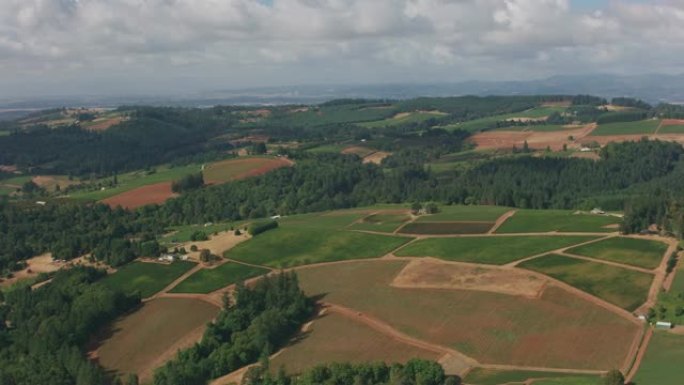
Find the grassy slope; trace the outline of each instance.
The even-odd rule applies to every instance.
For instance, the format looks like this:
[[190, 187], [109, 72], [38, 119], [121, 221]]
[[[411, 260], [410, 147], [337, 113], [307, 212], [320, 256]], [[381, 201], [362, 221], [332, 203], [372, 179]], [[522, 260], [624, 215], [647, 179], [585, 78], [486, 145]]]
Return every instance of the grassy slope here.
[[664, 252], [667, 250], [667, 245], [661, 242], [649, 240], [629, 238], [611, 238], [601, 241], [568, 250], [569, 253], [605, 260], [651, 269], [658, 267], [662, 260]]
[[554, 254], [527, 261], [519, 265], [520, 267], [543, 273], [609, 302], [630, 311], [635, 309], [645, 302], [654, 276], [649, 274], [594, 262]]
[[664, 332], [656, 332], [651, 341], [643, 361], [633, 381], [638, 385], [682, 385], [682, 363], [684, 363], [684, 336], [676, 335]]
[[267, 269], [258, 268], [229, 262], [212, 269], [203, 269], [198, 271], [183, 281], [170, 291], [174, 293], [209, 293], [219, 289], [230, 285], [268, 272]]
[[644, 120], [642, 121], [630, 122], [612, 123], [599, 125], [592, 133], [593, 136], [618, 135], [634, 135], [645, 134], [643, 135], [653, 134], [661, 122], [658, 120]]
[[483, 221], [488, 222], [497, 220], [502, 215], [510, 210], [510, 208], [498, 206], [472, 206], [455, 205], [451, 206], [440, 206], [438, 214], [426, 215], [421, 216], [416, 220], [419, 222], [440, 222], [463, 221]]
[[571, 211], [559, 210], [518, 210], [515, 215], [507, 220], [497, 231], [497, 233], [515, 233], [538, 232], [548, 232], [552, 231], [565, 232], [606, 232], [617, 231], [617, 229], [605, 228], [606, 226], [620, 223], [620, 218], [602, 215], [580, 214], [575, 214]]
[[533, 236], [500, 236], [496, 237], [435, 238], [420, 240], [411, 244], [395, 253], [400, 256], [428, 256], [457, 261], [501, 265], [527, 257], [585, 242], [594, 239], [594, 237], [582, 236], [549, 236], [545, 237]]
[[155, 294], [196, 265], [195, 263], [184, 261], [177, 261], [168, 265], [164, 264], [152, 263], [134, 262], [119, 268], [117, 272], [108, 276], [102, 282], [106, 285], [120, 289], [127, 293], [131, 293], [139, 291], [143, 299]]

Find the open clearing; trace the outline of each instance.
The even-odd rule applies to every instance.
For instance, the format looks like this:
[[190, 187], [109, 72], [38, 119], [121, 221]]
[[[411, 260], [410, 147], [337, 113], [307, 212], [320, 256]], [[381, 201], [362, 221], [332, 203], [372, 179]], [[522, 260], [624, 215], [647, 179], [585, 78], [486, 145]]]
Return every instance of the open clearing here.
[[193, 244], [199, 250], [195, 252], [190, 251], [189, 255], [191, 259], [199, 261], [199, 255], [202, 249], [208, 249], [212, 254], [220, 256], [237, 245], [252, 238], [247, 232], [243, 232], [239, 235], [235, 235], [234, 231], [226, 231], [214, 235], [208, 234], [210, 239], [206, 241], [195, 241], [188, 242], [185, 246], [188, 251]]
[[553, 254], [520, 263], [519, 267], [525, 268], [542, 273], [569, 284], [597, 297], [621, 307], [629, 311], [634, 311], [646, 301], [654, 276], [650, 274], [595, 262], [559, 255]]
[[116, 273], [111, 274], [101, 281], [103, 284], [121, 290], [126, 293], [130, 294], [136, 292], [140, 292], [142, 298], [148, 298], [160, 291], [165, 287], [181, 276], [186, 272], [196, 266], [194, 262], [181, 261], [177, 261], [169, 264], [165, 264], [152, 262], [134, 262], [126, 265], [118, 269]]
[[190, 242], [192, 234], [199, 231], [203, 232], [209, 236], [215, 233], [220, 233], [228, 231], [232, 229], [243, 229], [246, 222], [241, 221], [237, 222], [226, 222], [203, 225], [187, 225], [170, 227], [169, 232], [162, 238], [166, 242], [177, 243]]
[[71, 185], [79, 183], [73, 180], [69, 180], [69, 176], [57, 175], [51, 176], [36, 176], [32, 178], [33, 183], [34, 183], [48, 191], [52, 192], [56, 191], [58, 185], [61, 190]]
[[110, 329], [102, 339], [100, 347], [92, 354], [103, 367], [122, 375], [133, 373], [139, 374], [141, 383], [146, 383], [152, 379], [153, 370], [162, 365], [176, 354], [178, 350], [187, 348], [200, 340], [206, 326], [220, 311], [217, 307], [200, 300], [180, 298], [160, 298], [146, 303], [138, 310], [114, 322]]
[[389, 363], [399, 362], [403, 363], [413, 358], [436, 360], [440, 358], [438, 353], [425, 350], [400, 342], [379, 332], [364, 324], [335, 313], [330, 313], [319, 317], [314, 321], [309, 330], [296, 338], [279, 354], [270, 363], [271, 369], [278, 370], [282, 365], [288, 373], [300, 373], [319, 364], [338, 362], [362, 363], [383, 361]]
[[[475, 368], [466, 375], [464, 382], [471, 385], [498, 385], [514, 383], [525, 383], [529, 380], [538, 379], [558, 380], [562, 379], [569, 382], [562, 382], [560, 384], [573, 385], [601, 385], [600, 377], [595, 375], [585, 375], [569, 373], [550, 372], [523, 370], [502, 370]], [[538, 381], [534, 381], [533, 384], [538, 384]], [[585, 381], [583, 382], [570, 382], [571, 381]]]
[[411, 234], [431, 234], [435, 235], [456, 234], [482, 234], [486, 233], [494, 226], [494, 222], [416, 222], [412, 223], [408, 223], [399, 230], [400, 233]]
[[416, 111], [414, 112], [405, 112], [399, 113], [392, 117], [384, 120], [360, 123], [361, 126], [368, 128], [376, 128], [389, 127], [413, 123], [419, 123], [432, 118], [438, 118], [447, 114], [437, 111]]
[[339, 231], [310, 228], [298, 228], [290, 226], [280, 226], [280, 227], [257, 236], [246, 242], [239, 244], [225, 255], [229, 258], [249, 263], [277, 267], [285, 267], [306, 264], [354, 259], [374, 258], [382, 256], [397, 248], [410, 240], [410, 238], [370, 234], [351, 231]]
[[668, 134], [684, 134], [684, 120], [676, 119], [663, 119], [660, 128], [657, 133]]
[[423, 259], [409, 262], [394, 279], [390, 285], [398, 288], [447, 289], [476, 290], [535, 298], [539, 296], [546, 285], [546, 281], [521, 269], [508, 269], [471, 265], [447, 263], [429, 259]]
[[648, 349], [636, 375], [633, 382], [637, 385], [682, 385], [682, 363], [684, 363], [684, 336], [665, 332], [656, 332], [651, 339]]
[[170, 291], [172, 293], [193, 293], [206, 294], [247, 279], [267, 273], [270, 270], [245, 265], [237, 263], [228, 262], [220, 265], [214, 268], [207, 268], [199, 270], [184, 280]]
[[604, 124], [599, 125], [591, 134], [593, 136], [616, 135], [641, 135], [639, 134], [647, 135], [654, 134], [660, 124], [659, 120], [648, 119], [648, 120], [629, 122], [624, 122]]
[[66, 265], [66, 263], [53, 260], [51, 253], [46, 253], [26, 260], [27, 267], [19, 271], [13, 272], [13, 278], [0, 278], [0, 288], [11, 286], [20, 281], [23, 281], [31, 279], [35, 282], [39, 274], [44, 273], [49, 273], [57, 271]]
[[343, 154], [352, 154], [357, 156], [361, 158], [363, 158], [377, 151], [376, 150], [367, 147], [359, 146], [351, 146], [345, 148], [340, 152]]
[[290, 166], [294, 163], [285, 158], [265, 157], [244, 157], [246, 158], [230, 159], [213, 163], [206, 166], [203, 172], [205, 182], [209, 184], [220, 184], [232, 181], [265, 174], [271, 171], [283, 167]]
[[422, 215], [415, 221], [419, 222], [493, 222], [511, 209], [499, 206], [476, 206], [454, 205], [452, 206], [440, 206], [437, 214]]
[[650, 269], [654, 269], [659, 266], [668, 247], [665, 243], [653, 240], [629, 238], [619, 237], [615, 237], [568, 250], [568, 253], [635, 266]]
[[485, 236], [483, 237], [437, 238], [419, 240], [399, 250], [395, 254], [399, 256], [432, 257], [448, 260], [464, 262], [503, 265], [527, 257], [589, 241], [596, 237], [584, 236], [501, 236], [491, 237]]
[[622, 222], [620, 218], [612, 216], [583, 213], [575, 213], [571, 211], [559, 210], [518, 210], [515, 214], [505, 222], [502, 226], [497, 229], [496, 233], [519, 233], [542, 232], [613, 232], [619, 230], [614, 226]]
[[380, 165], [384, 159], [392, 155], [390, 152], [378, 151], [364, 157], [362, 161], [365, 164], [371, 163]]
[[134, 209], [151, 204], [160, 204], [177, 195], [172, 192], [171, 186], [171, 182], [163, 182], [137, 188], [102, 200], [101, 202], [114, 208], [119, 206], [126, 209]]
[[[546, 132], [522, 131], [488, 131], [475, 134], [469, 139], [476, 145], [479, 150], [494, 149], [512, 149], [514, 146], [521, 149], [526, 141], [530, 148], [539, 149], [544, 149], [548, 147], [555, 151], [561, 150], [566, 143], [570, 147], [577, 147], [576, 140], [586, 137], [595, 127], [594, 123], [580, 128]], [[574, 139], [568, 139], [572, 136]]]
[[303, 268], [298, 271], [301, 285], [308, 295], [321, 295], [324, 301], [342, 305], [386, 322], [399, 331], [431, 343], [453, 348], [486, 364], [500, 364], [544, 367], [604, 370], [622, 366], [640, 328], [636, 323], [556, 287], [548, 287], [539, 299], [479, 291], [433, 289], [409, 289], [392, 287], [391, 283], [408, 262], [393, 260], [375, 260]]
[[390, 233], [394, 231], [399, 227], [411, 219], [411, 217], [407, 214], [384, 214], [381, 213], [368, 216], [350, 226], [349, 228], [355, 230], [363, 230], [384, 232], [388, 232]]

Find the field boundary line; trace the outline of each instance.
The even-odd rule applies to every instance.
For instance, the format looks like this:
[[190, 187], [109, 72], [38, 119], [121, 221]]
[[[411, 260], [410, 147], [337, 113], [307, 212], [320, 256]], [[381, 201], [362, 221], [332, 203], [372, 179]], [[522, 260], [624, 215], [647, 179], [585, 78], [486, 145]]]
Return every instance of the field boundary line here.
[[491, 235], [495, 233], [505, 222], [516, 214], [518, 210], [514, 209], [507, 212], [502, 215], [496, 220], [494, 225], [486, 234]]
[[599, 263], [603, 264], [635, 271], [650, 274], [655, 276], [656, 274], [655, 269], [649, 269], [621, 263], [607, 260], [597, 259], [598, 258], [584, 256], [567, 252], [562, 252], [557, 254], [559, 254], [567, 257]]
[[496, 364], [480, 364], [478, 368], [494, 370], [503, 370], [524, 371], [545, 372], [573, 374], [582, 374], [601, 375], [606, 373], [606, 370], [577, 369], [558, 368], [536, 367]]
[[653, 134], [654, 135], [658, 135], [660, 131], [663, 126], [664, 122], [664, 119], [661, 119], [659, 124], [656, 128]]
[[631, 383], [638, 371], [648, 348], [651, 339], [655, 331], [650, 327], [648, 327], [644, 334], [637, 349], [636, 354], [631, 362], [630, 360], [631, 366], [625, 375], [625, 379], [627, 384]]
[[565, 247], [553, 250], [551, 250], [538, 254], [522, 258], [503, 265], [501, 266], [508, 267], [517, 267], [521, 264], [525, 262], [529, 261], [551, 254], [562, 254], [567, 250], [573, 248], [597, 242], [614, 237], [612, 234], [608, 236], [602, 237], [584, 242], [575, 244]]

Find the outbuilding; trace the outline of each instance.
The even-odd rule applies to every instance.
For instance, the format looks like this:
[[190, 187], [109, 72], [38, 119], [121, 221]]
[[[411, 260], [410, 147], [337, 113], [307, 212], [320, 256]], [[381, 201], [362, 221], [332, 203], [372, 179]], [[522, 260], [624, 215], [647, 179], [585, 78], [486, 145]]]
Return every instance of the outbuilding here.
[[663, 321], [658, 321], [656, 324], [656, 329], [668, 330], [672, 329], [672, 323]]

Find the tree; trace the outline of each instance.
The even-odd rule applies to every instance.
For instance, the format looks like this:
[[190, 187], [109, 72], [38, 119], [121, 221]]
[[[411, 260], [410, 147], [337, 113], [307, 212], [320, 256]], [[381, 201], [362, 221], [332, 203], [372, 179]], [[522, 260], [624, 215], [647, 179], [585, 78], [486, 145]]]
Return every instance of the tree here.
[[413, 215], [418, 215], [422, 209], [423, 208], [421, 203], [419, 202], [413, 202], [411, 205], [411, 211]]
[[604, 380], [604, 384], [607, 385], [624, 385], [625, 383], [625, 379], [623, 375], [619, 370], [616, 369], [612, 369], [614, 370], [609, 371], [605, 377]]
[[439, 212], [439, 208], [437, 204], [433, 202], [432, 202], [425, 204], [425, 212], [428, 214], [434, 214]]
[[129, 374], [126, 381], [125, 385], [137, 385], [139, 384], [139, 380], [137, 375], [135, 374]]

